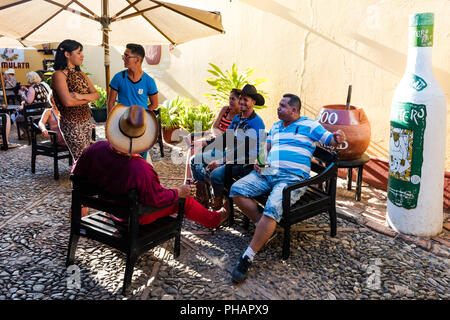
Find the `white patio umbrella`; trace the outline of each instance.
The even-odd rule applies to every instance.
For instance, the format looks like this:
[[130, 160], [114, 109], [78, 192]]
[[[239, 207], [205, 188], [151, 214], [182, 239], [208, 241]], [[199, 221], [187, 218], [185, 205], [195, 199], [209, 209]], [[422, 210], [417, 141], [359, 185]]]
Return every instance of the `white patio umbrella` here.
[[84, 44], [104, 46], [105, 55], [104, 62], [105, 66], [106, 84], [110, 81], [109, 64], [109, 45], [124, 45], [128, 43], [137, 43], [143, 45], [166, 44], [178, 44], [224, 32], [220, 13], [207, 11], [162, 1], [150, 0], [50, 0], [1, 0], [0, 5], [0, 33], [30, 45], [48, 42], [60, 42], [66, 39], [74, 39]]
[[24, 48], [25, 46], [24, 44], [17, 40], [0, 34], [0, 48]]

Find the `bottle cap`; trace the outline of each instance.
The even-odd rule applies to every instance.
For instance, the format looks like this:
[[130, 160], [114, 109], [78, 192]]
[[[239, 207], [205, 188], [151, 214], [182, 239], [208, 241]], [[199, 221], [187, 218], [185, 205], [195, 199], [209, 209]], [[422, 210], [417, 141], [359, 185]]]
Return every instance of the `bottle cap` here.
[[421, 26], [425, 26], [434, 25], [434, 13], [428, 12], [426, 13], [421, 13], [413, 14], [409, 16], [409, 26], [412, 27]]

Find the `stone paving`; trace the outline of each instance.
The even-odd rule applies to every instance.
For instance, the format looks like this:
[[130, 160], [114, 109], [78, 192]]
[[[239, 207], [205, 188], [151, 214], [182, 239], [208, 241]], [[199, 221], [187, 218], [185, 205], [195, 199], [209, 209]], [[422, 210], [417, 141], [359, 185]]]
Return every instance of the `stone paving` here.
[[[346, 181], [339, 179], [338, 198], [338, 233], [333, 239], [329, 235], [329, 224], [327, 215], [318, 216], [298, 224], [292, 230], [291, 255], [287, 261], [280, 260], [282, 238], [281, 229], [277, 228], [276, 237], [257, 254], [247, 280], [242, 285], [234, 285], [230, 278], [231, 270], [251, 239], [253, 228], [246, 232], [241, 226], [239, 214], [235, 226], [210, 230], [188, 220], [183, 223], [181, 254], [176, 260], [173, 256], [173, 240], [142, 255], [136, 264], [129, 295], [121, 296], [125, 259], [122, 253], [90, 240], [80, 239], [75, 260], [76, 266], [73, 273], [65, 267], [65, 262], [70, 226], [68, 215], [71, 200], [68, 162], [60, 161], [60, 180], [53, 180], [51, 158], [37, 157], [36, 174], [30, 172], [30, 147], [21, 141], [22, 147], [0, 152], [0, 300], [123, 300], [151, 300], [194, 299], [220, 300], [367, 299], [450, 299], [450, 288], [448, 229], [433, 240], [396, 234], [383, 224], [386, 193], [364, 185], [361, 203], [353, 201], [354, 192], [345, 190]], [[158, 146], [151, 150], [153, 163], [165, 186], [174, 187], [181, 183], [184, 172], [184, 165], [170, 162], [170, 148], [166, 148], [166, 158], [160, 159]], [[78, 276], [80, 287], [73, 285]], [[100, 126], [96, 133], [103, 138]]]

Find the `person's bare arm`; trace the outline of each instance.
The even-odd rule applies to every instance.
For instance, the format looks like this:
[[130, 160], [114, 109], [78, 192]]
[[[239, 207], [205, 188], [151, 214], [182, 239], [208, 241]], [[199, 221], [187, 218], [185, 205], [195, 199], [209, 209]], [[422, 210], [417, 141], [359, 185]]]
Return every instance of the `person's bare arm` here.
[[344, 132], [341, 130], [337, 130], [336, 132], [332, 133], [333, 135], [329, 145], [331, 146], [335, 146], [339, 144], [344, 142], [346, 137]]
[[46, 124], [51, 113], [51, 109], [46, 109], [44, 113], [43, 113], [39, 122], [38, 125], [41, 131], [43, 136], [47, 138], [49, 136], [48, 131], [46, 127]]
[[149, 110], [156, 110], [154, 109], [158, 108], [159, 103], [158, 98], [158, 93], [154, 94], [149, 96], [150, 101], [150, 105], [148, 107]]
[[118, 93], [119, 92], [115, 90], [110, 87], [109, 88], [107, 104], [107, 109], [108, 115], [114, 107], [117, 97]]
[[23, 99], [24, 102], [25, 100], [25, 103], [29, 104], [33, 103], [35, 96], [35, 91], [33, 87], [29, 87], [28, 91], [20, 93]]
[[69, 91], [66, 80], [66, 75], [60, 70], [58, 70], [53, 73], [52, 80], [52, 86], [58, 96], [59, 99], [63, 105], [68, 107], [73, 106], [78, 106], [86, 103], [86, 101], [77, 99], [73, 97]]
[[87, 94], [71, 93], [72, 97], [76, 99], [84, 101], [84, 103], [87, 103], [95, 101], [99, 99], [100, 97], [100, 95], [86, 74], [82, 73], [86, 80], [88, 84], [89, 89], [89, 93]]
[[219, 129], [220, 122], [228, 107], [224, 106], [226, 107], [222, 107], [222, 108], [219, 112], [216, 119], [213, 124], [210, 131], [211, 131], [214, 136], [218, 136], [224, 133], [223, 132], [223, 131]]

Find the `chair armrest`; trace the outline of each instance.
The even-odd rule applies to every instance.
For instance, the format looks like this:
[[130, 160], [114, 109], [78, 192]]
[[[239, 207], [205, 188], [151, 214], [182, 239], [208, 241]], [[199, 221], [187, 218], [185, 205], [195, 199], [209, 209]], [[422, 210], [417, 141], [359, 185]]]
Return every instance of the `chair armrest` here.
[[288, 192], [290, 196], [291, 191], [307, 186], [324, 183], [337, 174], [337, 163], [333, 162], [322, 172], [319, 174], [315, 176], [295, 184], [288, 186], [286, 186], [283, 190], [283, 198]]

